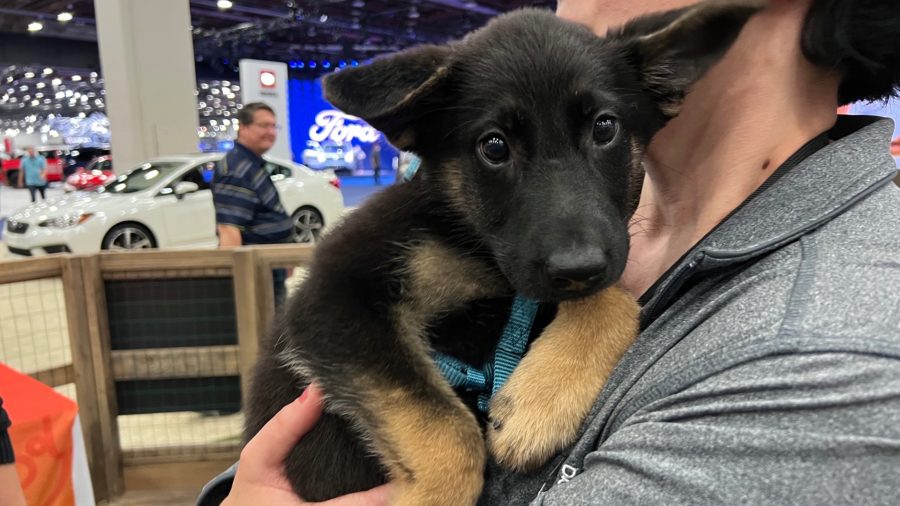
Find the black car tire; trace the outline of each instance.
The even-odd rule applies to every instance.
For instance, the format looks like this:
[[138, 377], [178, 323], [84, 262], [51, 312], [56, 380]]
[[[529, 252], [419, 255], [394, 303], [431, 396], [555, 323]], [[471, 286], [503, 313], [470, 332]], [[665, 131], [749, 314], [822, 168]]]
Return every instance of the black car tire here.
[[121, 223], [112, 228], [104, 237], [101, 245], [101, 249], [106, 250], [123, 250], [156, 248], [157, 245], [152, 233], [144, 226], [137, 223]]
[[292, 216], [292, 220], [294, 227], [295, 239], [296, 243], [311, 244], [318, 242], [322, 230], [324, 226], [324, 221], [320, 212], [312, 206], [303, 206], [296, 210]]
[[7, 184], [11, 187], [15, 188], [18, 187], [18, 180], [19, 170], [11, 170], [6, 172]]

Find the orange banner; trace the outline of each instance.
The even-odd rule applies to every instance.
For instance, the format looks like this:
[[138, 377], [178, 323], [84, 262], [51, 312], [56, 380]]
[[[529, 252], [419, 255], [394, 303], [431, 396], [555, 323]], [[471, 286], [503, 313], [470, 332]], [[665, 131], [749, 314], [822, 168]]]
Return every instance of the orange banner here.
[[0, 396], [12, 422], [9, 430], [16, 456], [17, 470], [24, 489], [27, 502], [30, 506], [70, 506], [76, 504], [72, 480], [73, 447], [72, 430], [78, 409], [75, 403], [51, 388], [29, 377], [0, 364]]

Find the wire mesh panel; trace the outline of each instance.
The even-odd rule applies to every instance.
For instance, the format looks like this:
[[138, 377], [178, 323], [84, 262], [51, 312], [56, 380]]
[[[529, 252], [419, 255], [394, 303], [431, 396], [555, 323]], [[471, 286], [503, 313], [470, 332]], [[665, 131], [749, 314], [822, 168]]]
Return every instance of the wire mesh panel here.
[[63, 286], [60, 277], [0, 284], [0, 318], [0, 361], [21, 372], [32, 375], [43, 382], [56, 387], [58, 391], [75, 400], [75, 387], [69, 381], [73, 376], [71, 369], [72, 358], [67, 325]]
[[194, 278], [185, 279], [109, 281], [105, 282], [112, 349], [137, 349], [237, 344], [233, 291], [233, 284], [231, 278]]
[[232, 279], [228, 278], [190, 278], [186, 279], [109, 280], [105, 282], [113, 374], [115, 383], [120, 440], [125, 461], [197, 459], [233, 452], [240, 443], [242, 426], [240, 380], [238, 376], [237, 331]]

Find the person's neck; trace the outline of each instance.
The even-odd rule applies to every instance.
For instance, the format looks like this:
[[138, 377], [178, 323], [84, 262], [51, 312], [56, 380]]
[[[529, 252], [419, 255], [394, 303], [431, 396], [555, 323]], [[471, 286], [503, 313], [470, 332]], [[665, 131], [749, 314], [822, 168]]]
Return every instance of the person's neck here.
[[685, 101], [683, 112], [655, 137], [645, 155], [644, 163], [646, 171], [640, 202], [631, 225], [631, 253], [621, 283], [639, 297], [682, 256], [755, 191], [779, 166], [808, 141], [831, 127], [836, 119], [837, 77], [813, 67], [802, 55], [797, 38], [804, 12], [791, 16], [771, 11], [774, 7], [750, 21], [730, 53], [696, 85]]

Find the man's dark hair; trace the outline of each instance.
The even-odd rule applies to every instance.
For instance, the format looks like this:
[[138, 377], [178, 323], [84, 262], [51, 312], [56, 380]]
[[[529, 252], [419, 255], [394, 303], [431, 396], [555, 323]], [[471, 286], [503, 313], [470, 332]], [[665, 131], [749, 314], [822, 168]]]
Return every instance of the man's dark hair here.
[[252, 102], [244, 105], [237, 113], [237, 118], [240, 125], [244, 126], [252, 124], [254, 120], [255, 113], [260, 110], [264, 110], [270, 112], [274, 117], [275, 113], [274, 110], [268, 105], [262, 102]]
[[844, 75], [839, 90], [839, 101], [841, 105], [863, 100], [874, 101], [900, 95], [900, 7], [895, 0], [814, 0], [805, 20], [802, 35], [802, 47], [805, 57], [815, 64], [840, 71]]

